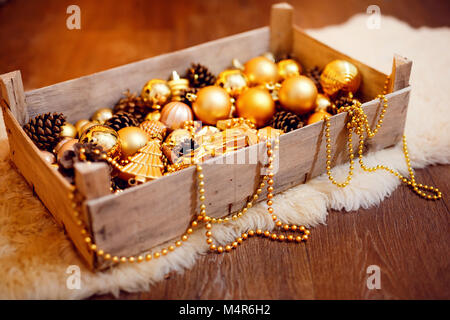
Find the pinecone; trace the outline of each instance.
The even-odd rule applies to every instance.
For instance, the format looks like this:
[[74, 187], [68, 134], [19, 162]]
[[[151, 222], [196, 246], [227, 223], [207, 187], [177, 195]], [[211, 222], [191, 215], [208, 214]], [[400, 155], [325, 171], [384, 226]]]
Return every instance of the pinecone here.
[[327, 111], [332, 114], [337, 114], [340, 108], [344, 107], [348, 107], [353, 105], [355, 103], [352, 101], [356, 100], [356, 101], [358, 100], [348, 96], [342, 96], [338, 98], [337, 98], [328, 109]]
[[180, 96], [180, 102], [184, 103], [191, 107], [192, 107], [192, 103], [187, 97], [188, 94], [195, 94], [199, 91], [198, 90], [197, 88], [188, 88], [190, 89], [183, 90]]
[[323, 93], [323, 91], [322, 87], [320, 83], [320, 79], [321, 73], [322, 71], [318, 68], [320, 67], [315, 66], [315, 67], [308, 69], [305, 72], [305, 76], [306, 76], [312, 80], [316, 86], [319, 93]]
[[185, 78], [189, 79], [190, 86], [196, 88], [202, 88], [206, 86], [214, 85], [216, 81], [216, 77], [208, 70], [208, 68], [200, 64], [191, 64], [191, 67], [187, 70]]
[[55, 146], [61, 139], [60, 133], [63, 125], [65, 124], [66, 120], [64, 115], [60, 113], [44, 113], [46, 114], [41, 114], [30, 120], [23, 128], [27, 135], [31, 138], [38, 148], [43, 150], [52, 151]]
[[145, 116], [150, 112], [150, 105], [144, 101], [142, 97], [138, 96], [134, 93], [132, 94], [128, 91], [124, 93], [125, 97], [120, 99], [113, 109], [113, 113], [126, 112], [132, 114], [136, 120], [140, 123], [145, 120]]
[[133, 114], [125, 112], [124, 110], [113, 115], [113, 117], [106, 121], [105, 124], [106, 125], [110, 127], [116, 131], [118, 131], [123, 128], [131, 126], [139, 126], [139, 122], [136, 119]]
[[282, 130], [286, 133], [302, 127], [303, 127], [303, 123], [300, 117], [297, 115], [291, 112], [287, 111], [278, 111], [273, 117], [269, 125], [274, 128]]
[[178, 158], [184, 155], [188, 155], [193, 151], [199, 147], [198, 143], [194, 140], [189, 138], [190, 139], [185, 139], [180, 143], [175, 146], [172, 150], [172, 152], [175, 156], [175, 158]]

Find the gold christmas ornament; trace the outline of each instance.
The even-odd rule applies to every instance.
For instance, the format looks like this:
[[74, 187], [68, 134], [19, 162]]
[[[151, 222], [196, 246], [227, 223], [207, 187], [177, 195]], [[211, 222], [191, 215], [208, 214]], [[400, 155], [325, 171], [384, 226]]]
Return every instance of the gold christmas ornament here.
[[98, 145], [102, 147], [103, 149], [109, 156], [113, 157], [117, 156], [120, 152], [121, 148], [118, 133], [114, 130], [107, 126], [103, 125], [94, 125], [83, 132], [80, 137], [80, 143], [86, 143], [90, 142]]
[[74, 139], [69, 137], [65, 137], [63, 138], [62, 138], [54, 148], [53, 151], [54, 154], [57, 154], [59, 150], [60, 150], [63, 145], [69, 141], [70, 141]]
[[173, 71], [172, 74], [171, 80], [168, 81], [168, 86], [170, 87], [172, 95], [172, 101], [181, 101], [181, 96], [183, 93], [183, 91], [189, 89], [189, 80], [184, 78], [180, 78], [179, 74], [175, 71]]
[[161, 116], [160, 121], [166, 125], [170, 130], [174, 130], [182, 127], [185, 122], [193, 120], [193, 115], [192, 111], [190, 107], [184, 103], [180, 102], [171, 102], [166, 104], [161, 111]]
[[272, 118], [275, 113], [275, 104], [271, 96], [267, 90], [260, 88], [250, 88], [240, 95], [236, 103], [236, 108], [238, 116], [249, 120], [255, 123], [257, 127], [262, 127]]
[[250, 85], [259, 85], [269, 83], [269, 84], [277, 82], [279, 78], [277, 65], [272, 61], [266, 57], [260, 56], [252, 59], [245, 63], [244, 67], [244, 71], [249, 81]]
[[293, 112], [297, 114], [304, 114], [309, 112], [314, 109], [315, 105], [316, 98], [318, 93], [315, 84], [308, 77], [304, 76], [299, 76], [293, 77], [284, 80], [278, 93], [279, 101], [283, 108], [289, 111]]
[[196, 100], [193, 102], [192, 106], [195, 114], [198, 119], [207, 124], [211, 125], [215, 125], [218, 120], [227, 119], [230, 115], [232, 103], [231, 102], [230, 97], [226, 90], [218, 86], [208, 86], [199, 90], [196, 96]]
[[344, 92], [348, 92], [355, 93], [358, 89], [360, 85], [361, 81], [361, 76], [359, 71], [356, 66], [349, 62], [344, 60], [334, 60], [326, 65], [321, 75], [320, 80], [324, 93], [330, 96], [334, 95], [340, 91]]
[[248, 80], [245, 74], [241, 70], [237, 69], [231, 69], [221, 72], [218, 77], [215, 84], [225, 89], [229, 95], [235, 97], [242, 93], [246, 89], [248, 85]]
[[321, 110], [319, 110], [312, 114], [308, 119], [307, 123], [308, 125], [324, 120], [326, 116], [331, 117], [331, 113], [330, 115], [328, 112]]
[[149, 140], [147, 133], [143, 130], [137, 127], [126, 127], [119, 130], [118, 134], [121, 147], [121, 156], [124, 160], [130, 156], [134, 155], [137, 151], [145, 146]]
[[81, 128], [85, 125], [90, 122], [89, 120], [85, 119], [80, 119], [82, 120], [79, 120], [75, 123], [75, 127], [77, 131], [77, 134], [80, 135]]
[[159, 79], [152, 79], [146, 83], [142, 90], [141, 95], [145, 102], [150, 103], [152, 108], [158, 110], [165, 104], [170, 101], [171, 94], [171, 90], [169, 86], [166, 81]]
[[315, 111], [327, 111], [328, 107], [332, 106], [331, 105], [331, 102], [328, 97], [324, 95], [319, 93], [317, 96], [315, 103]]
[[109, 108], [100, 108], [92, 115], [91, 120], [92, 121], [102, 124], [103, 124], [113, 116], [113, 110]]
[[213, 126], [203, 126], [200, 130], [196, 132], [194, 137], [197, 143], [201, 144], [200, 145], [204, 142], [209, 141], [211, 137], [220, 132], [220, 131], [217, 127]]
[[146, 121], [150, 120], [154, 120], [159, 121], [161, 117], [161, 115], [160, 111], [156, 110], [156, 111], [151, 112], [146, 115], [144, 120]]
[[48, 151], [40, 150], [40, 155], [42, 159], [46, 162], [50, 164], [54, 164], [56, 162], [56, 158], [54, 154]]
[[81, 126], [79, 131], [78, 132], [78, 133], [79, 138], [82, 134], [82, 133], [88, 129], [93, 126], [98, 125], [98, 123], [93, 122], [89, 121], [86, 123], [82, 126]]
[[190, 132], [188, 130], [184, 129], [176, 129], [168, 135], [164, 143], [171, 146], [174, 146], [182, 142], [183, 140], [192, 138], [192, 136]]
[[298, 76], [302, 73], [302, 69], [299, 63], [292, 59], [285, 59], [280, 61], [277, 64], [279, 77], [283, 80], [284, 80], [290, 77]]
[[71, 139], [65, 143], [58, 149], [57, 156], [57, 160], [59, 161], [62, 157], [64, 153], [65, 152], [70, 150], [74, 150], [74, 145], [79, 142], [78, 139]]
[[156, 138], [162, 141], [165, 137], [168, 130], [167, 126], [161, 122], [156, 120], [149, 120], [142, 122], [139, 127], [146, 132], [150, 139]]
[[60, 136], [63, 137], [68, 137], [75, 138], [77, 135], [77, 130], [75, 126], [68, 122], [66, 122], [61, 128]]

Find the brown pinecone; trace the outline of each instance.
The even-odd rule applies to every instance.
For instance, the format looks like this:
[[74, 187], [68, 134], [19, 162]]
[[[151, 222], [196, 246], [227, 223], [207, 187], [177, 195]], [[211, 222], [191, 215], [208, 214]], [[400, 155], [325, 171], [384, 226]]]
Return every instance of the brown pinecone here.
[[125, 97], [121, 98], [115, 106], [113, 110], [114, 113], [125, 112], [132, 114], [136, 120], [140, 123], [144, 121], [145, 117], [150, 111], [150, 105], [144, 101], [142, 97], [138, 96], [134, 93], [132, 94], [128, 91], [124, 93]]
[[208, 68], [200, 64], [194, 64], [194, 62], [188, 70], [187, 68], [186, 76], [185, 76], [189, 81], [191, 87], [198, 88], [202, 88], [206, 86], [214, 85], [216, 81], [216, 77], [208, 70]]
[[344, 107], [348, 107], [353, 105], [355, 99], [356, 101], [358, 100], [348, 96], [342, 96], [338, 98], [337, 98], [328, 109], [327, 111], [332, 114], [337, 114], [340, 108]]
[[320, 67], [315, 66], [315, 67], [307, 69], [305, 72], [305, 76], [306, 76], [312, 80], [316, 86], [319, 93], [323, 93], [323, 91], [322, 87], [320, 83], [320, 79], [321, 73], [322, 71], [318, 68]]
[[303, 123], [300, 117], [297, 115], [291, 112], [287, 111], [278, 111], [273, 117], [269, 125], [270, 126], [276, 129], [278, 129], [282, 130], [286, 133], [302, 127], [303, 127]]
[[139, 122], [136, 119], [133, 114], [122, 111], [113, 115], [113, 117], [106, 121], [105, 124], [106, 125], [110, 127], [116, 131], [118, 131], [123, 128], [131, 126], [139, 126]]
[[55, 146], [61, 139], [60, 133], [63, 125], [65, 124], [66, 120], [64, 115], [60, 113], [44, 113], [46, 114], [41, 114], [30, 120], [23, 128], [27, 135], [31, 138], [38, 148], [43, 150], [52, 151]]
[[195, 94], [199, 91], [198, 90], [197, 88], [188, 88], [190, 89], [183, 90], [180, 97], [180, 102], [184, 103], [191, 107], [192, 107], [192, 103], [187, 97], [188, 94]]

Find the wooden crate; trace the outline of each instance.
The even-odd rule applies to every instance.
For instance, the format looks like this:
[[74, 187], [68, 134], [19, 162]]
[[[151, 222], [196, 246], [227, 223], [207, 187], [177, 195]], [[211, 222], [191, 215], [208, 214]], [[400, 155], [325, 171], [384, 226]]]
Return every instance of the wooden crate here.
[[[108, 265], [88, 249], [72, 215], [72, 202], [68, 196], [74, 188], [53, 168], [40, 157], [37, 148], [21, 128], [30, 118], [45, 112], [63, 112], [71, 123], [83, 118], [89, 118], [94, 110], [100, 107], [112, 107], [126, 89], [138, 92], [146, 81], [152, 78], [164, 78], [174, 70], [182, 73], [191, 62], [200, 62], [210, 67], [216, 73], [228, 67], [233, 57], [244, 61], [269, 51], [279, 54], [292, 52], [298, 58], [304, 67], [322, 66], [334, 59], [346, 59], [355, 64], [362, 74], [361, 94], [370, 123], [374, 125], [381, 108], [379, 102], [372, 99], [383, 90], [386, 75], [319, 42], [292, 25], [292, 8], [284, 3], [272, 7], [270, 27], [261, 28], [192, 47], [35, 90], [24, 92], [20, 72], [16, 71], [1, 75], [2, 96], [9, 108], [4, 103], [2, 109], [9, 139], [11, 159], [58, 223], [62, 225], [85, 261], [93, 269], [101, 269]], [[130, 189], [116, 195], [110, 195], [108, 171], [105, 164], [80, 164], [76, 170], [76, 188], [84, 197], [82, 219], [88, 227], [90, 235], [98, 246], [117, 256], [135, 255], [181, 235], [198, 209], [195, 175], [192, 167]], [[255, 145], [230, 154], [209, 160], [204, 165], [207, 210], [212, 217], [221, 217], [239, 209], [253, 192], [258, 181], [260, 165], [256, 163], [238, 164], [225, 164], [235, 157], [251, 157], [260, 147]], [[324, 122], [319, 122], [283, 135], [280, 139], [279, 168], [275, 178], [275, 193], [281, 192], [323, 173], [325, 168]], [[404, 128], [410, 91], [408, 82], [411, 68], [411, 61], [396, 55], [394, 59], [390, 83], [389, 106], [381, 131], [364, 147], [367, 152], [392, 146], [401, 139]], [[333, 166], [347, 161], [345, 123], [347, 114], [338, 114], [331, 118], [331, 135], [333, 143]]]

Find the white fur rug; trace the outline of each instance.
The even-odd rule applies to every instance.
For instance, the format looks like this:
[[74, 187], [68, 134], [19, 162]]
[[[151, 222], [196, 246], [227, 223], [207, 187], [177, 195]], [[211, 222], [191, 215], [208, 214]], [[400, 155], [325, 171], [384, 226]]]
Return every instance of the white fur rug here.
[[[133, 291], [147, 291], [150, 284], [160, 280], [170, 271], [181, 271], [194, 265], [197, 257], [207, 251], [202, 231], [193, 235], [187, 245], [160, 259], [135, 265], [122, 265], [105, 272], [96, 274], [87, 270], [74, 251], [71, 244], [54, 222], [39, 200], [32, 193], [21, 176], [13, 169], [7, 159], [8, 149], [6, 140], [1, 140], [0, 148], [0, 299], [80, 299], [96, 294], [112, 293], [117, 295], [120, 290]], [[369, 30], [366, 26], [366, 16], [358, 15], [342, 25], [310, 31], [313, 36], [362, 61], [390, 73], [393, 53], [399, 53], [413, 60], [413, 68], [411, 80], [413, 87], [410, 103], [406, 131], [413, 166], [417, 168], [436, 163], [450, 163], [450, 129], [449, 108], [450, 94], [447, 83], [450, 78], [450, 57], [447, 53], [450, 48], [450, 28], [433, 29], [427, 28], [413, 29], [404, 23], [389, 17], [382, 17], [380, 30]], [[325, 223], [328, 209], [345, 210], [355, 210], [375, 205], [391, 194], [399, 184], [397, 178], [382, 172], [364, 173], [357, 169], [350, 186], [344, 189], [337, 189], [323, 176], [276, 196], [274, 207], [280, 219], [290, 223], [313, 225]], [[273, 224], [266, 212], [263, 204], [259, 204], [238, 222], [224, 226], [216, 226], [214, 232], [218, 241], [228, 241], [248, 228], [270, 228]], [[385, 164], [403, 172], [407, 169], [399, 146], [366, 156], [367, 164]], [[78, 265], [81, 269], [81, 289], [71, 291], [66, 285], [68, 275], [65, 270], [71, 265]], [[347, 166], [332, 170], [339, 179], [345, 177]]]

